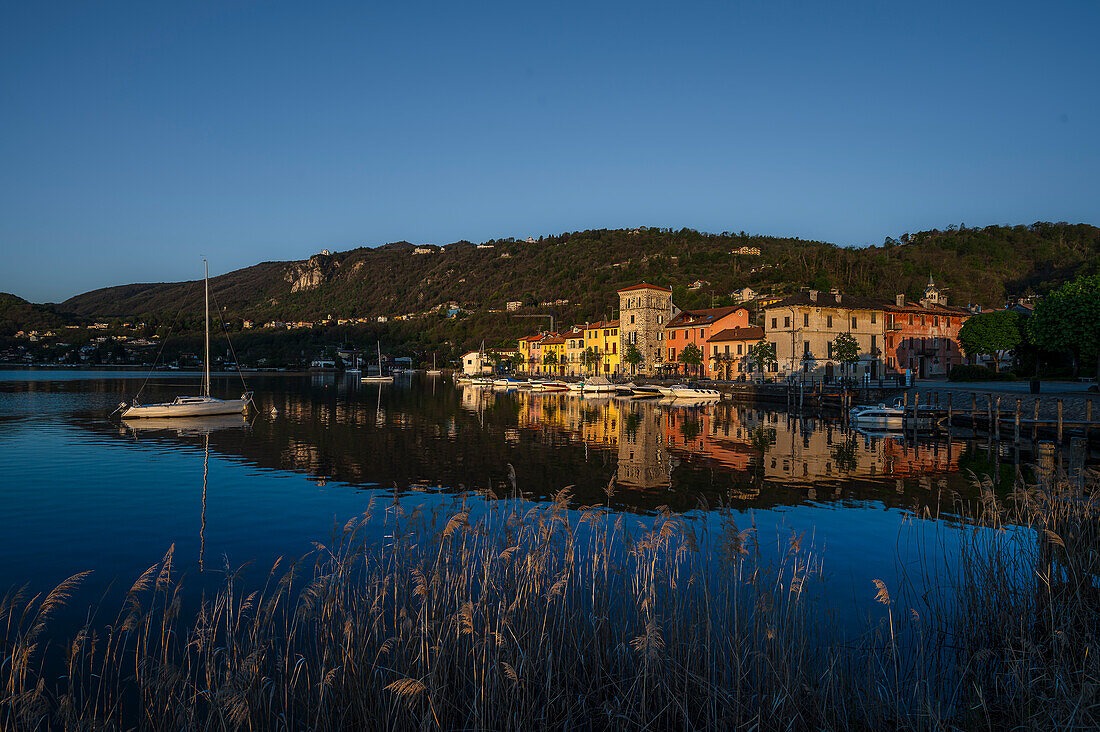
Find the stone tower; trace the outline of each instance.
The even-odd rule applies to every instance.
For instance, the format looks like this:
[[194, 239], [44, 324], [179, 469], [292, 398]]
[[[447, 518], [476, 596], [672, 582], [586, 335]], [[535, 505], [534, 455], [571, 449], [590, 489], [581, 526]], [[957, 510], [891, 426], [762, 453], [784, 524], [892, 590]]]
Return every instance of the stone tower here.
[[625, 359], [632, 344], [641, 353], [643, 360], [636, 370], [637, 374], [653, 375], [662, 361], [662, 350], [664, 343], [664, 329], [673, 314], [671, 289], [644, 283], [618, 290], [620, 301], [619, 329], [620, 339], [619, 349], [623, 373], [631, 374]]
[[938, 305], [945, 306], [947, 303], [947, 299], [941, 290], [935, 284], [931, 274], [930, 274], [928, 283], [925, 289], [920, 302], [923, 306]]

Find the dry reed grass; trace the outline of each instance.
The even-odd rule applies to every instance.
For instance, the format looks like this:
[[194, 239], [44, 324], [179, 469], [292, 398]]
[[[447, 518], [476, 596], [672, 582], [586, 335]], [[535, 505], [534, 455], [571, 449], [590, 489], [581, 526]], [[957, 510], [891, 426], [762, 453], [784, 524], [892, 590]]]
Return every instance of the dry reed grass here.
[[[409, 511], [395, 501], [349, 521], [330, 543], [294, 562], [276, 561], [263, 587], [246, 589], [238, 572], [228, 570], [221, 590], [185, 618], [171, 550], [134, 582], [113, 622], [86, 625], [62, 648], [47, 645], [49, 619], [84, 576], [72, 577], [43, 598], [10, 592], [0, 604], [4, 633], [0, 722], [5, 729], [457, 729], [580, 728], [911, 729], [1096, 727], [1100, 722], [1097, 580], [1100, 565], [1097, 503], [1080, 483], [1052, 478], [999, 500], [986, 480], [959, 544], [942, 545], [950, 561], [927, 571], [946, 583], [932, 593], [915, 581], [896, 588], [868, 583], [881, 620], [855, 639], [840, 637], [825, 599], [821, 558], [797, 536], [785, 537], [775, 556], [752, 528], [739, 527], [728, 509], [679, 516], [663, 511], [647, 526], [597, 507], [569, 511], [568, 489], [549, 505], [531, 505], [518, 496], [482, 503], [463, 496], [447, 511]], [[378, 510], [384, 513], [385, 539], [363, 529]]]

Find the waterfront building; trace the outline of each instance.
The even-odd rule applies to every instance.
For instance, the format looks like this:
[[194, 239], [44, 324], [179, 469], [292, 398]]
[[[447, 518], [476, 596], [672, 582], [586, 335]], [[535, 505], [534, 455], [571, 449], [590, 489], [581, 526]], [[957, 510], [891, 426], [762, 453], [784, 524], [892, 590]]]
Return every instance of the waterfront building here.
[[751, 347], [765, 339], [764, 329], [756, 326], [725, 328], [707, 339], [705, 355], [713, 378], [744, 381], [754, 372], [755, 366], [750, 356]]
[[586, 324], [585, 329], [585, 346], [586, 350], [590, 348], [596, 353], [598, 360], [597, 364], [588, 368], [588, 373], [614, 377], [620, 373], [620, 320], [602, 321]]
[[915, 378], [946, 376], [952, 367], [963, 363], [964, 355], [958, 341], [958, 332], [970, 313], [968, 309], [948, 306], [946, 297], [936, 286], [931, 276], [919, 303], [907, 302], [904, 295], [897, 295], [894, 304], [886, 306], [885, 321], [885, 350], [886, 366], [889, 371], [899, 373], [909, 370]]
[[582, 357], [585, 349], [585, 326], [575, 325], [563, 335], [566, 339], [565, 350], [565, 376], [576, 377], [585, 376], [585, 369]]
[[885, 302], [870, 298], [845, 295], [835, 290], [827, 293], [812, 289], [800, 292], [765, 309], [764, 325], [768, 340], [775, 344], [779, 371], [786, 376], [816, 376], [829, 381], [842, 375], [841, 362], [833, 357], [833, 344], [838, 334], [847, 333], [854, 337], [859, 347], [859, 360], [845, 369], [843, 373], [852, 377], [877, 379], [885, 376], [883, 359]]
[[479, 351], [472, 351], [462, 355], [462, 369], [464, 374], [470, 376], [477, 375], [490, 372], [492, 370], [488, 359], [485, 354]]
[[564, 335], [553, 333], [546, 336], [538, 342], [541, 349], [540, 363], [543, 367], [542, 373], [558, 376], [564, 376], [567, 367], [566, 360], [566, 347], [567, 339]]
[[639, 374], [651, 375], [657, 372], [664, 360], [663, 343], [665, 328], [674, 315], [671, 289], [645, 282], [619, 290], [620, 329], [618, 351], [623, 354], [632, 346], [637, 348], [643, 359], [634, 371]]
[[682, 354], [687, 345], [695, 345], [701, 353], [703, 362], [700, 368], [700, 375], [711, 377], [713, 373], [713, 364], [708, 357], [708, 353], [711, 349], [707, 341], [713, 335], [727, 329], [738, 328], [747, 328], [749, 324], [749, 316], [747, 308], [735, 306], [680, 312], [666, 324], [665, 341], [667, 349], [666, 364], [675, 368], [678, 373], [686, 373], [692, 369], [682, 364]]

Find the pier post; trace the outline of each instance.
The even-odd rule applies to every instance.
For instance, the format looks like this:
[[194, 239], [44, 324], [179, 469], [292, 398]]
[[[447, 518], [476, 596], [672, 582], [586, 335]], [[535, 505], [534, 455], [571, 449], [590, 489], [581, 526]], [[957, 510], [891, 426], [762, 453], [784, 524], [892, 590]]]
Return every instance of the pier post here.
[[1016, 400], [1016, 405], [1014, 419], [1014, 445], [1019, 446], [1020, 442], [1021, 411], [1021, 404], [1022, 400], [1018, 397]]
[[1084, 429], [1084, 433], [1086, 444], [1090, 436], [1092, 417], [1092, 401], [1090, 398], [1086, 398], [1085, 403], [1085, 418], [1086, 424]]
[[977, 437], [977, 420], [976, 416], [977, 412], [976, 399], [976, 393], [971, 391], [971, 405], [970, 416], [972, 424], [972, 437]]
[[952, 399], [953, 395], [949, 392], [947, 396], [947, 424], [949, 429], [951, 427], [952, 417]]
[[1063, 401], [1060, 397], [1057, 401], [1057, 440], [1058, 444], [1062, 444], [1063, 440]]
[[987, 433], [990, 438], [992, 438], [994, 433], [993, 414], [993, 396], [991, 392], [986, 395], [987, 401]]
[[1032, 438], [1033, 442], [1037, 441], [1038, 431], [1038, 421], [1040, 405], [1040, 398], [1036, 397], [1034, 402], [1033, 417], [1033, 431]]
[[919, 391], [914, 393], [913, 414], [913, 428], [914, 440], [916, 440], [917, 435], [917, 431], [920, 395]]
[[994, 421], [993, 430], [995, 438], [998, 442], [1000, 439], [1001, 403], [1001, 396], [996, 396], [996, 406], [994, 414]]

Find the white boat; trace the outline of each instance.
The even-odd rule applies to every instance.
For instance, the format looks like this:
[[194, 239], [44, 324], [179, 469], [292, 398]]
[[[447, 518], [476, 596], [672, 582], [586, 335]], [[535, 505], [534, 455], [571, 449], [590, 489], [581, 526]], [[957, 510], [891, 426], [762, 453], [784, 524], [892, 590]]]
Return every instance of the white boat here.
[[676, 385], [670, 386], [659, 385], [656, 387], [661, 395], [665, 397], [674, 397], [674, 389], [680, 389], [687, 388], [687, 385], [683, 384]]
[[905, 415], [904, 410], [895, 406], [888, 406], [883, 403], [875, 405], [863, 405], [855, 407], [849, 410], [849, 418], [852, 423], [865, 428], [870, 428], [892, 430], [904, 430]]
[[571, 391], [578, 391], [578, 392], [583, 390], [583, 382], [570, 382], [568, 385], [568, 389]]
[[357, 376], [362, 374], [361, 370], [359, 366], [359, 359], [357, 355], [355, 362], [355, 365], [351, 368], [345, 369], [345, 376]]
[[660, 387], [651, 385], [635, 385], [630, 392], [637, 398], [643, 398], [660, 397], [662, 394]]
[[379, 341], [377, 344], [378, 356], [378, 367], [379, 373], [376, 375], [365, 375], [361, 377], [361, 383], [392, 383], [394, 380], [393, 374], [385, 375], [382, 372], [382, 360]]
[[474, 377], [468, 382], [472, 385], [479, 386], [493, 386], [493, 379], [486, 377]]
[[252, 392], [246, 392], [238, 399], [226, 400], [210, 397], [210, 335], [208, 265], [204, 259], [205, 350], [204, 355], [204, 371], [201, 396], [178, 396], [171, 402], [143, 405], [139, 405], [136, 396], [131, 405], [120, 404], [120, 409], [124, 408], [121, 415], [122, 419], [167, 418], [233, 414], [243, 413], [251, 401]]
[[511, 377], [504, 377], [493, 380], [493, 386], [517, 388], [527, 385], [527, 382]]
[[569, 387], [568, 383], [561, 381], [551, 380], [542, 383], [542, 391], [566, 391]]
[[442, 370], [436, 368], [436, 355], [433, 351], [433, 364], [432, 368], [426, 371], [426, 375], [431, 376], [438, 376], [442, 374]]
[[597, 376], [585, 380], [583, 383], [582, 391], [588, 393], [612, 393], [616, 391], [617, 387], [611, 382], [603, 376]]
[[691, 399], [720, 400], [721, 394], [718, 390], [682, 385], [672, 386], [672, 396], [678, 399]]

